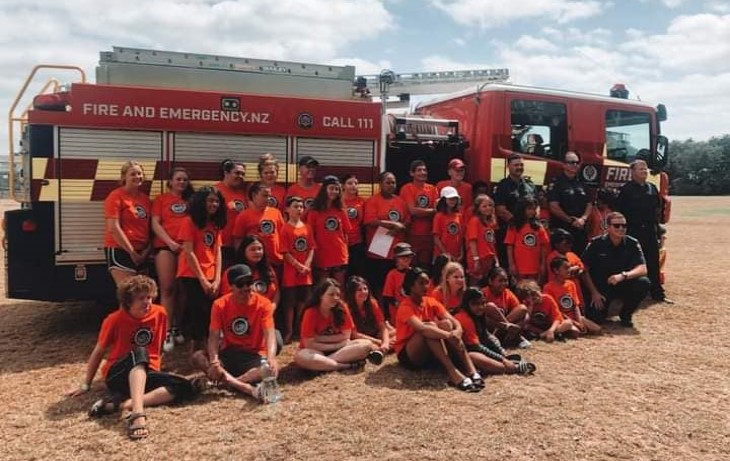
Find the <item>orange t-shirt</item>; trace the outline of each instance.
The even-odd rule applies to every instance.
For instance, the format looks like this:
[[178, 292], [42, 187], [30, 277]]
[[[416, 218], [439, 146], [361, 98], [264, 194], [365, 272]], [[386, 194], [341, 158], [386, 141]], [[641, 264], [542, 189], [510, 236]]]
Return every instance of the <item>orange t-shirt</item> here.
[[385, 318], [377, 300], [373, 297], [371, 297], [371, 303], [373, 318], [373, 325], [366, 325], [365, 322], [366, 314], [364, 308], [354, 307], [358, 310], [360, 321], [359, 325], [355, 322], [355, 318], [353, 315], [353, 320], [356, 324], [354, 329], [362, 333], [375, 337], [379, 334], [379, 329], [385, 322]]
[[[496, 221], [485, 225], [478, 216], [472, 216], [469, 220], [466, 229], [466, 236], [467, 262], [469, 270], [473, 269], [474, 264], [473, 257], [478, 256], [482, 262], [487, 258], [496, 256], [496, 232], [497, 228]], [[476, 241], [477, 253], [475, 256], [472, 252], [470, 242]]]
[[487, 302], [492, 302], [502, 311], [504, 315], [508, 314], [520, 304], [519, 300], [513, 292], [507, 288], [499, 294], [494, 294], [489, 286], [485, 286], [482, 290]]
[[[193, 242], [193, 252], [197, 258], [201, 269], [207, 280], [211, 281], [215, 279], [216, 271], [216, 266], [218, 262], [218, 254], [222, 240], [221, 236], [222, 232], [217, 229], [212, 223], [208, 222], [204, 229], [200, 229], [195, 225], [190, 217], [182, 224], [178, 238], [183, 242]], [[178, 259], [178, 264], [177, 277], [182, 277], [197, 278], [195, 271], [188, 265], [187, 256], [183, 254]]]
[[350, 231], [350, 222], [344, 209], [328, 208], [327, 210], [321, 211], [313, 209], [308, 210], [306, 221], [313, 231], [316, 247], [313, 263], [314, 266], [323, 269], [347, 265], [349, 255], [347, 235]]
[[[185, 199], [172, 193], [168, 192], [157, 197], [152, 204], [152, 217], [160, 217], [160, 224], [172, 239], [176, 241], [181, 226], [187, 216], [188, 207]], [[167, 246], [160, 237], [156, 236], [153, 244], [155, 248], [166, 248]]]
[[[406, 225], [409, 221], [409, 214], [408, 209], [404, 201], [399, 197], [395, 195], [386, 200], [381, 194], [377, 194], [370, 197], [365, 203], [363, 221], [365, 225], [375, 220], [386, 221], [395, 221]], [[392, 259], [393, 255], [392, 251], [396, 244], [402, 242], [404, 237], [403, 233], [398, 233], [394, 237], [388, 256], [384, 258], [369, 252], [369, 256], [376, 259]], [[368, 226], [366, 233], [366, 243], [369, 247], [377, 228], [376, 226]]]
[[281, 212], [276, 208], [267, 205], [263, 210], [251, 207], [238, 214], [233, 231], [233, 235], [234, 239], [242, 239], [249, 235], [255, 235], [259, 237], [263, 243], [266, 256], [271, 264], [277, 265], [282, 263], [283, 259], [280, 247], [280, 232], [284, 223]]
[[[282, 253], [288, 253], [292, 255], [294, 259], [303, 264], [306, 262], [309, 252], [316, 247], [310, 226], [304, 224], [299, 227], [295, 227], [288, 223], [284, 223], [281, 232], [281, 247]], [[291, 287], [312, 285], [312, 271], [305, 274], [298, 273], [294, 266], [285, 261], [283, 265], [282, 287]]]
[[538, 219], [539, 223], [543, 226], [544, 229], [549, 229], [550, 219], [551, 216], [548, 208], [540, 208], [538, 214]]
[[[404, 185], [401, 189], [400, 196], [407, 205], [422, 208], [435, 208], [439, 197], [439, 193], [435, 186], [427, 183], [420, 187], [411, 182]], [[432, 235], [433, 216], [427, 217], [412, 217], [410, 231], [411, 235]]]
[[470, 183], [463, 181], [457, 186], [453, 186], [450, 179], [446, 180], [439, 181], [436, 185], [437, 190], [439, 194], [443, 188], [448, 186], [455, 187], [460, 196], [461, 202], [461, 209], [463, 213], [472, 206], [472, 186]]
[[564, 317], [575, 319], [577, 318], [576, 309], [580, 309], [581, 303], [575, 283], [571, 280], [567, 280], [563, 283], [560, 283], [555, 280], [546, 283], [543, 289], [544, 293], [551, 296], [557, 303], [560, 310]]
[[386, 276], [382, 293], [383, 296], [393, 298], [399, 304], [405, 296], [402, 287], [406, 271], [401, 271], [395, 268], [389, 271]]
[[514, 247], [514, 259], [518, 274], [523, 275], [532, 275], [541, 273], [540, 260], [540, 253], [542, 248], [549, 251], [549, 238], [545, 229], [541, 226], [535, 231], [529, 224], [525, 224], [517, 231], [512, 225], [508, 228], [504, 243]]
[[[275, 271], [272, 270], [270, 276], [270, 280], [268, 284], [262, 280], [260, 273], [255, 267], [249, 266], [252, 272], [253, 281], [252, 288], [254, 292], [263, 296], [273, 302], [275, 296], [278, 290], [278, 282]], [[223, 274], [221, 281], [219, 292], [221, 296], [225, 295], [231, 292], [232, 288], [229, 283], [227, 275], [230, 268], [227, 268]]]
[[398, 307], [396, 322], [396, 341], [394, 345], [395, 353], [399, 353], [415, 333], [408, 321], [411, 317], [415, 316], [423, 322], [432, 322], [444, 318], [447, 314], [446, 308], [439, 302], [433, 298], [426, 296], [422, 298], [420, 305], [416, 305], [410, 297], [405, 297]]
[[248, 304], [238, 303], [231, 293], [220, 297], [212, 303], [209, 331], [213, 332], [219, 329], [222, 333], [222, 339], [221, 350], [230, 347], [234, 347], [266, 356], [267, 350], [264, 334], [265, 330], [274, 329], [273, 308], [271, 301], [260, 295], [252, 292], [249, 297]]
[[442, 291], [441, 286], [436, 286], [431, 292], [429, 296], [433, 297], [437, 301], [446, 307], [449, 312], [452, 312], [459, 308], [461, 304], [461, 295], [454, 293], [449, 296], [448, 300], [444, 300], [444, 295]]
[[270, 188], [271, 194], [268, 200], [268, 206], [279, 209], [281, 211], [283, 211], [285, 207], [286, 189], [283, 185], [276, 184]]
[[159, 371], [161, 367], [161, 350], [167, 329], [167, 313], [161, 305], [152, 304], [148, 313], [142, 319], [136, 319], [121, 307], [107, 316], [102, 323], [97, 343], [101, 349], [111, 348], [102, 369], [102, 374], [105, 378], [112, 365], [135, 348], [140, 347], [146, 348], [149, 355], [149, 366], [151, 370]]
[[480, 341], [476, 326], [473, 320], [469, 314], [463, 310], [459, 310], [454, 316], [456, 320], [460, 323], [463, 332], [462, 335], [462, 339], [465, 345], [469, 345], [471, 346], [480, 344]]
[[342, 307], [344, 311], [344, 323], [340, 326], [334, 326], [334, 317], [331, 313], [327, 317], [322, 314], [317, 306], [313, 306], [306, 308], [302, 316], [300, 334], [301, 338], [299, 348], [305, 348], [305, 339], [312, 338], [318, 336], [327, 336], [340, 334], [348, 330], [352, 331], [355, 328], [353, 319], [347, 305], [342, 303]]
[[305, 213], [310, 209], [313, 203], [314, 199], [317, 195], [322, 185], [318, 183], [313, 183], [313, 185], [308, 188], [304, 188], [297, 183], [294, 183], [288, 187], [286, 193], [286, 197], [298, 196], [304, 200], [304, 209]]
[[343, 202], [348, 219], [350, 223], [350, 230], [347, 235], [348, 239], [348, 245], [352, 246], [363, 242], [362, 230], [363, 222], [363, 210], [365, 201], [360, 196], [356, 196], [351, 199], [343, 198]]
[[538, 312], [544, 314], [550, 326], [555, 320], [562, 321], [563, 317], [557, 304], [557, 303], [553, 297], [547, 294], [542, 294], [542, 301], [538, 304], [533, 304], [531, 316], [535, 316]]
[[233, 232], [238, 214], [247, 208], [247, 198], [245, 189], [241, 190], [235, 190], [231, 189], [222, 182], [218, 182], [213, 186], [220, 191], [224, 199], [225, 205], [227, 212], [227, 218], [226, 225], [222, 232], [222, 246], [232, 248], [234, 244]]
[[591, 213], [588, 217], [588, 221], [586, 225], [589, 240], [597, 236], [602, 235], [608, 231], [608, 226], [606, 216], [614, 210], [607, 208], [603, 211], [594, 206]]
[[[445, 213], [437, 212], [433, 220], [433, 234], [439, 236], [444, 247], [453, 258], [458, 258], [462, 251], [464, 243], [464, 233], [463, 218], [461, 212], [451, 213]], [[439, 256], [441, 252], [438, 246], [434, 245], [434, 257]]]
[[[104, 202], [104, 209], [105, 219], [118, 219], [122, 231], [136, 250], [143, 250], [150, 241], [150, 227], [151, 203], [149, 197], [145, 194], [140, 192], [135, 195], [129, 194], [122, 186], [110, 192]], [[109, 248], [122, 248], [113, 238], [111, 231], [107, 228], [105, 232], [105, 246]]]

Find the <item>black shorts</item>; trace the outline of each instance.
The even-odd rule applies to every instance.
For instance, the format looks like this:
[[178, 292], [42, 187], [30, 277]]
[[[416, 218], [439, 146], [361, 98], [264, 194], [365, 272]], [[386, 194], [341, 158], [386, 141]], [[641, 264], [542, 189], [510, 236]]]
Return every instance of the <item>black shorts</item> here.
[[425, 367], [423, 367], [418, 365], [413, 362], [408, 355], [405, 345], [397, 355], [397, 358], [401, 366], [407, 369], [412, 370], [419, 370]]
[[178, 282], [182, 292], [182, 298], [184, 301], [184, 310], [183, 329], [191, 339], [198, 341], [204, 340], [208, 335], [211, 310], [213, 300], [207, 296], [197, 278], [181, 277]]
[[146, 266], [146, 262], [140, 265], [136, 265], [133, 261], [130, 254], [124, 250], [119, 248], [106, 247], [105, 251], [107, 266], [109, 271], [114, 269], [135, 274], [139, 273], [145, 270]]
[[219, 358], [224, 369], [234, 377], [239, 377], [252, 369], [260, 366], [262, 357], [257, 353], [234, 347], [229, 347], [220, 351]]
[[155, 389], [163, 387], [167, 389], [175, 398], [174, 402], [179, 402], [189, 400], [194, 397], [196, 393], [190, 381], [182, 377], [164, 372], [150, 371], [148, 367], [149, 358], [146, 349], [142, 348], [137, 348], [126, 355], [113, 364], [109, 370], [105, 382], [107, 387], [111, 392], [115, 393], [124, 398], [129, 398], [130, 394], [129, 383], [129, 374], [134, 367], [138, 365], [144, 365], [147, 372], [147, 376], [144, 393], [148, 393]]

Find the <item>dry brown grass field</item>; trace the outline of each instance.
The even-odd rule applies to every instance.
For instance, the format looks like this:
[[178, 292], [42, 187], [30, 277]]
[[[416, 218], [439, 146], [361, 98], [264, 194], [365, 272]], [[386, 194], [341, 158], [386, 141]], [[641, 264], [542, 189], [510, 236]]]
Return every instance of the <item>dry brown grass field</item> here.
[[[360, 459], [395, 460], [725, 460], [730, 459], [730, 327], [727, 304], [730, 297], [730, 197], [706, 198], [675, 197], [668, 241], [667, 292], [676, 305], [649, 305], [635, 316], [636, 330], [628, 331], [613, 326], [601, 337], [553, 344], [537, 343], [523, 354], [539, 366], [534, 377], [489, 377], [485, 392], [467, 395], [447, 387], [445, 377], [437, 372], [417, 373], [402, 370], [391, 355], [379, 369], [369, 364], [363, 373], [351, 375], [335, 374], [309, 377], [288, 366], [282, 373], [284, 400], [275, 406], [260, 406], [247, 399], [221, 391], [210, 391], [191, 405], [148, 409], [150, 437], [142, 442], [128, 442], [118, 417], [89, 420], [85, 412], [103, 391], [98, 381], [89, 394], [71, 400], [62, 393], [79, 382], [105, 310], [91, 304], [22, 302], [2, 299], [0, 308], [0, 460], [135, 460], [139, 459], [218, 460], [337, 460]], [[190, 375], [191, 371], [180, 347], [166, 358], [167, 369]], [[294, 345], [284, 350], [282, 363], [290, 362]]]

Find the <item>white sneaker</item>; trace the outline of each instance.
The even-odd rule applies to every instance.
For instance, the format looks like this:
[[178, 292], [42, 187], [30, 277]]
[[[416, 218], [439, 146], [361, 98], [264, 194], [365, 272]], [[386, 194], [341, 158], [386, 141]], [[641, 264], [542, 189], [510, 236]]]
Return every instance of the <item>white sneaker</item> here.
[[532, 343], [526, 339], [523, 338], [517, 346], [520, 349], [527, 349], [531, 347], [532, 345]]
[[172, 334], [169, 330], [166, 335], [165, 340], [163, 344], [163, 351], [166, 352], [170, 352], [174, 349], [175, 343]]
[[172, 332], [172, 336], [176, 344], [182, 344], [186, 341], [183, 335], [179, 329], [173, 327]]

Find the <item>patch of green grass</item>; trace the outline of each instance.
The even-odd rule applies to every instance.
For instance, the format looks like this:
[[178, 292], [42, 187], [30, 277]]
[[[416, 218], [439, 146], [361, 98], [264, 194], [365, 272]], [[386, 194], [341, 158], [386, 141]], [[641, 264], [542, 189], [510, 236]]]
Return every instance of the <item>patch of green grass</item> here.
[[730, 216], [730, 207], [710, 207], [706, 208], [697, 208], [687, 212], [687, 216]]

